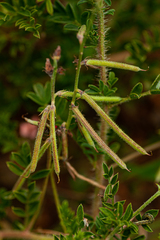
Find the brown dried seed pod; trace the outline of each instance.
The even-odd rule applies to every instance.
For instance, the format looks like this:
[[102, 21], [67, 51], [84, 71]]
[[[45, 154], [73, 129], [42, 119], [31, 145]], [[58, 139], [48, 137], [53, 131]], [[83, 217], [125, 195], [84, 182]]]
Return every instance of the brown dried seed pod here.
[[51, 77], [53, 73], [53, 66], [52, 66], [49, 58], [46, 58], [45, 67], [45, 72]]
[[57, 73], [60, 75], [64, 75], [65, 73], [63, 72], [67, 71], [61, 66], [57, 69]]
[[52, 56], [52, 59], [55, 60], [59, 61], [59, 60], [61, 57], [61, 48], [59, 45], [54, 52]]

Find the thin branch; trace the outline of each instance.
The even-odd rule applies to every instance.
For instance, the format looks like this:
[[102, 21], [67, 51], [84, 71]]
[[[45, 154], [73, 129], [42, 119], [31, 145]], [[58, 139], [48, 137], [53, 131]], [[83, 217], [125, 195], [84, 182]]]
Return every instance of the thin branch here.
[[28, 231], [19, 231], [11, 230], [9, 231], [0, 231], [0, 239], [9, 238], [14, 239], [12, 238], [17, 239], [23, 239], [38, 240], [54, 240], [54, 237], [52, 236], [35, 234]]
[[61, 234], [65, 235], [63, 236], [69, 235], [61, 232], [48, 229], [44, 229], [38, 228], [33, 230], [35, 231], [34, 232], [43, 234], [52, 235], [58, 235], [59, 236]]
[[65, 162], [65, 163], [67, 166], [67, 167], [71, 173], [77, 177], [78, 178], [89, 183], [90, 184], [101, 189], [105, 190], [106, 187], [105, 186], [100, 184], [95, 181], [88, 178], [78, 173], [75, 169], [69, 162]]
[[[122, 159], [123, 162], [128, 162], [140, 156], [142, 156], [141, 153], [137, 152], [134, 152], [130, 154], [123, 158]], [[149, 152], [157, 149], [160, 148], [160, 141], [157, 142], [147, 146], [144, 148], [146, 151], [147, 152]], [[118, 165], [115, 163], [111, 165], [113, 168], [117, 167]]]

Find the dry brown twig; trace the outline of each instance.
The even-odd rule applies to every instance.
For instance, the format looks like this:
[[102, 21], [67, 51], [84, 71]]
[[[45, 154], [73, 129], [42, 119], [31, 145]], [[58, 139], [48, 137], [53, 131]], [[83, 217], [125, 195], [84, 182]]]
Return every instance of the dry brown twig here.
[[71, 173], [77, 177], [78, 178], [89, 183], [90, 184], [94, 186], [102, 189], [105, 190], [106, 186], [100, 184], [95, 181], [88, 178], [78, 173], [75, 169], [70, 163], [66, 161], [67, 162], [65, 162], [68, 169], [70, 173]]

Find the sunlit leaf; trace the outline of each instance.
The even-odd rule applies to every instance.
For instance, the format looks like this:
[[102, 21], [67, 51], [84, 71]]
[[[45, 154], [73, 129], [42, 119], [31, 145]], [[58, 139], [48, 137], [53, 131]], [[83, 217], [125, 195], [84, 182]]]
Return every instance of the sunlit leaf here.
[[74, 24], [67, 24], [64, 26], [64, 30], [78, 31], [78, 26]]
[[1, 2], [0, 5], [3, 7], [7, 10], [14, 13], [16, 12], [14, 8], [8, 3], [4, 2]]
[[132, 206], [131, 202], [127, 207], [125, 212], [123, 216], [123, 220], [127, 220], [127, 221], [131, 219], [133, 214]]
[[77, 209], [77, 215], [79, 224], [84, 218], [84, 213], [82, 204], [80, 204]]
[[50, 172], [50, 170], [46, 169], [42, 170], [41, 170], [35, 173], [31, 176], [32, 180], [37, 180], [43, 178], [45, 178]]
[[118, 174], [119, 173], [115, 174], [112, 178], [110, 182], [112, 185], [115, 184], [118, 178]]
[[112, 193], [114, 196], [117, 192], [119, 188], [119, 182], [118, 182], [113, 186]]
[[112, 4], [111, 0], [104, 0], [105, 3], [109, 6], [111, 6], [111, 2]]
[[99, 208], [102, 213], [107, 217], [112, 218], [110, 219], [115, 219], [116, 217], [112, 211], [104, 207], [101, 207]]
[[12, 211], [18, 216], [21, 217], [25, 217], [25, 211], [21, 208], [16, 207], [12, 207]]
[[33, 33], [33, 37], [34, 35], [35, 37], [40, 38], [39, 30], [38, 32], [37, 30]]
[[152, 94], [160, 94], [160, 74], [159, 74], [154, 81], [151, 86], [150, 90]]
[[112, 15], [113, 16], [115, 12], [115, 9], [110, 9], [108, 10], [103, 14], [108, 15]]
[[53, 15], [53, 8], [51, 0], [46, 0], [46, 6], [47, 12], [51, 15]]
[[28, 212], [29, 215], [34, 215], [34, 214], [38, 208], [39, 201], [35, 201], [31, 203], [29, 203]]
[[22, 7], [18, 10], [18, 12], [19, 14], [27, 17], [30, 17], [31, 15], [30, 11]]
[[14, 196], [22, 203], [26, 204], [27, 202], [27, 197], [26, 192], [22, 191], [24, 192], [20, 191], [14, 191]]
[[19, 176], [22, 174], [23, 170], [18, 167], [15, 163], [11, 162], [7, 162], [7, 165], [10, 170], [11, 171], [15, 174]]
[[139, 98], [142, 92], [143, 88], [143, 87], [142, 83], [137, 83], [133, 88], [131, 91], [130, 96], [131, 99], [138, 98]]

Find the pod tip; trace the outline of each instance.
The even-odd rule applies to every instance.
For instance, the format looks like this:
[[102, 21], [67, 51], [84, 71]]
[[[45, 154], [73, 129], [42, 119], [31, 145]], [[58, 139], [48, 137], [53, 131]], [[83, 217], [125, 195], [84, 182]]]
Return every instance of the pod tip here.
[[126, 170], [129, 172], [131, 172], [131, 170], [126, 167]]
[[58, 173], [57, 176], [58, 180], [57, 183], [61, 182], [60, 181], [60, 178]]
[[148, 65], [148, 69], [140, 69], [140, 71], [148, 71], [149, 70], [149, 66]]

